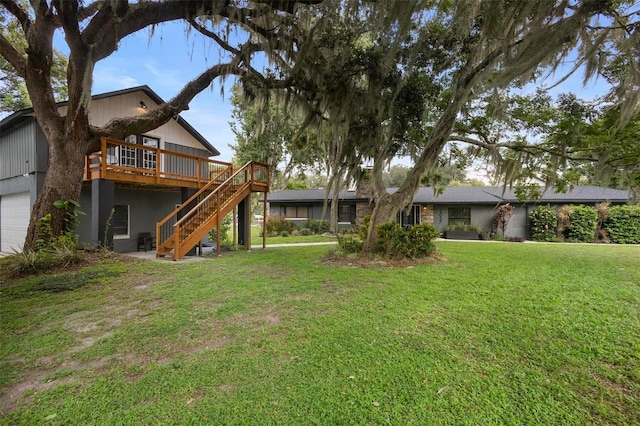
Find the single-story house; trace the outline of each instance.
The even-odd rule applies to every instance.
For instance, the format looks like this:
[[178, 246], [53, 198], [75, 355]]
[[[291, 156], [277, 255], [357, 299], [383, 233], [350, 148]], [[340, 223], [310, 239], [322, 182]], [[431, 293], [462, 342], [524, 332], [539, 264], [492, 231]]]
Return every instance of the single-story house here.
[[[528, 238], [528, 218], [531, 211], [539, 205], [552, 205], [578, 204], [591, 205], [608, 200], [613, 204], [623, 204], [628, 202], [628, 191], [594, 186], [578, 186], [564, 193], [557, 193], [551, 188], [543, 189], [540, 199], [519, 201], [514, 190], [501, 187], [477, 187], [453, 186], [447, 188], [437, 197], [431, 187], [420, 187], [414, 196], [413, 203], [396, 216], [396, 220], [403, 225], [411, 225], [421, 223], [432, 223], [439, 231], [444, 233], [450, 224], [465, 224], [478, 227], [481, 231], [490, 232], [496, 217], [496, 207], [508, 203], [513, 206], [513, 212], [505, 233], [505, 237]], [[309, 219], [329, 219], [329, 206], [323, 214], [326, 189], [312, 189], [310, 190], [282, 190], [271, 193], [268, 198], [270, 215], [276, 215], [300, 224]], [[341, 191], [339, 195], [339, 221], [341, 229], [360, 225], [364, 216], [371, 213], [374, 202], [358, 191]], [[388, 188], [389, 193], [395, 192], [398, 188]]]
[[[220, 154], [217, 149], [179, 115], [157, 128], [144, 134], [128, 136], [124, 141], [102, 138], [100, 151], [87, 156], [83, 189], [79, 200], [80, 208], [86, 215], [80, 216], [78, 231], [80, 241], [93, 244], [106, 243], [118, 252], [135, 251], [140, 248], [149, 249], [158, 241], [169, 240], [169, 234], [161, 238], [157, 233], [162, 227], [158, 224], [179, 208], [178, 216], [166, 222], [163, 229], [172, 233], [176, 222], [189, 213], [186, 208], [197, 203], [182, 205], [204, 187], [215, 180], [216, 186], [235, 172], [231, 164], [210, 159]], [[31, 209], [42, 186], [48, 167], [48, 145], [44, 134], [34, 116], [33, 109], [25, 109], [16, 112], [0, 121], [0, 251], [7, 252], [20, 249], [25, 240]], [[142, 114], [164, 102], [148, 85], [93, 96], [89, 106], [91, 125], [102, 126], [114, 117]], [[190, 246], [181, 248], [182, 252], [188, 252], [196, 244], [192, 237], [188, 242]], [[59, 112], [64, 115], [67, 102], [58, 103]], [[206, 236], [206, 230], [198, 233], [200, 240]], [[141, 236], [145, 236], [144, 247], [139, 246]], [[264, 190], [262, 186], [251, 190]]]

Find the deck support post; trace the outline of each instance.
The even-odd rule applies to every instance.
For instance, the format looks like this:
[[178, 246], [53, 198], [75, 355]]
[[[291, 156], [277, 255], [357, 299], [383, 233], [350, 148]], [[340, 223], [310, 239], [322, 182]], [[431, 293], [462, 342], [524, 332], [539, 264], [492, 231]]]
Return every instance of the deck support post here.
[[251, 208], [250, 210], [251, 195], [247, 195], [238, 205], [238, 245], [244, 245], [247, 250], [250, 250], [251, 238], [250, 240], [251, 228]]
[[115, 185], [114, 181], [102, 179], [95, 179], [91, 181], [91, 243], [94, 245], [101, 245], [113, 250], [113, 227], [108, 225], [112, 218], [112, 211], [114, 207], [114, 203]]
[[266, 232], [267, 210], [267, 205], [268, 201], [267, 200], [268, 193], [266, 190], [264, 193], [263, 211], [262, 230], [262, 248], [265, 249], [266, 247], [266, 236], [267, 238]]

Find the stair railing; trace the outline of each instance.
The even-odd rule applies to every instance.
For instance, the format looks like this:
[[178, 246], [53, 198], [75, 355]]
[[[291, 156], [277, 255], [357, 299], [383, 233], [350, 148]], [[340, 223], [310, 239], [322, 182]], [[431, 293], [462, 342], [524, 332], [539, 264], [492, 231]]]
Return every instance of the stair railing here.
[[157, 251], [160, 253], [173, 233], [176, 222], [187, 213], [194, 204], [198, 204], [212, 192], [222, 183], [231, 177], [233, 173], [233, 167], [229, 166], [217, 174], [204, 186], [188, 199], [175, 209], [161, 221], [156, 223], [156, 231]]
[[[236, 196], [238, 192], [250, 191], [250, 186], [254, 179], [260, 182], [267, 182], [268, 176], [266, 165], [250, 161], [236, 171], [227, 179], [209, 187], [208, 191], [201, 190], [165, 219], [157, 224], [158, 244], [158, 255], [168, 254], [169, 248], [173, 248], [173, 260], [180, 259], [190, 247], [185, 247], [196, 243], [193, 237], [195, 235], [202, 239], [202, 227], [206, 225], [207, 231], [217, 224], [230, 209], [237, 204]], [[169, 225], [174, 229], [169, 236], [168, 229]]]

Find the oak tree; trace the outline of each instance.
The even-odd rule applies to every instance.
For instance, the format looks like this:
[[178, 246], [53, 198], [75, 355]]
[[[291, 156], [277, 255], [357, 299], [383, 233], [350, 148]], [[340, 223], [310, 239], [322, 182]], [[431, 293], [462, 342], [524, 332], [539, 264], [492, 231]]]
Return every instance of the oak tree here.
[[[99, 0], [88, 2], [77, 0], [43, 0], [26, 3], [20, 0], [0, 0], [0, 12], [4, 19], [0, 31], [0, 54], [24, 82], [37, 120], [47, 139], [49, 147], [49, 165], [44, 182], [33, 207], [25, 244], [26, 249], [36, 245], [36, 222], [47, 214], [51, 214], [53, 236], [60, 235], [63, 227], [63, 212], [53, 207], [56, 200], [77, 200], [81, 189], [85, 155], [97, 149], [100, 136], [122, 138], [154, 129], [187, 108], [190, 101], [216, 79], [255, 71], [251, 66], [251, 58], [257, 51], [265, 50], [292, 49], [279, 41], [278, 33], [283, 29], [298, 3], [314, 4], [320, 0], [260, 0], [250, 3], [240, 0], [147, 1]], [[121, 39], [137, 32], [170, 21], [184, 21], [222, 47], [224, 52], [218, 63], [203, 71], [169, 101], [143, 115], [134, 117], [116, 117], [101, 127], [91, 126], [89, 119], [89, 104], [95, 64], [117, 51]], [[60, 114], [56, 106], [54, 67], [56, 63], [53, 45], [55, 31], [61, 31], [69, 51], [66, 81], [69, 96], [65, 115]], [[230, 46], [228, 34], [235, 27], [247, 35], [240, 46]], [[11, 37], [10, 26], [16, 24], [25, 38], [17, 41]]]

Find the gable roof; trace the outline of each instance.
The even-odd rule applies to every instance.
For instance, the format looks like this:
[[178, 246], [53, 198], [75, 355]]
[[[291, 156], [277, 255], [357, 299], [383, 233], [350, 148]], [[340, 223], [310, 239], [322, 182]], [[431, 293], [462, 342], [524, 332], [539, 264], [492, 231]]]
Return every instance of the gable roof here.
[[[447, 187], [441, 195], [435, 196], [431, 187], [420, 187], [414, 197], [413, 202], [417, 204], [475, 204], [522, 203], [595, 203], [607, 200], [616, 203], [626, 203], [628, 199], [628, 191], [595, 186], [577, 186], [564, 193], [556, 193], [553, 188], [541, 188], [542, 192], [540, 199], [522, 201], [518, 200], [514, 190], [501, 187], [483, 187], [458, 186], [454, 187]], [[286, 190], [276, 191], [268, 195], [268, 202], [324, 202], [326, 190], [322, 189], [312, 189], [308, 190]], [[338, 198], [342, 201], [354, 201], [358, 199], [354, 191], [341, 191]], [[398, 188], [387, 188], [388, 193], [395, 193]]]
[[[140, 91], [144, 93], [158, 105], [164, 103], [163, 99], [147, 85], [143, 85], [135, 87], [114, 91], [93, 95], [91, 100], [96, 100], [123, 95]], [[34, 110], [33, 108], [27, 108], [17, 111], [1, 120], [0, 123], [0, 132], [3, 132], [10, 128], [19, 124], [32, 117]], [[181, 126], [209, 151], [214, 156], [220, 155], [219, 151], [193, 127], [179, 115], [176, 122]], [[59, 107], [66, 106], [68, 101], [55, 103]]]

